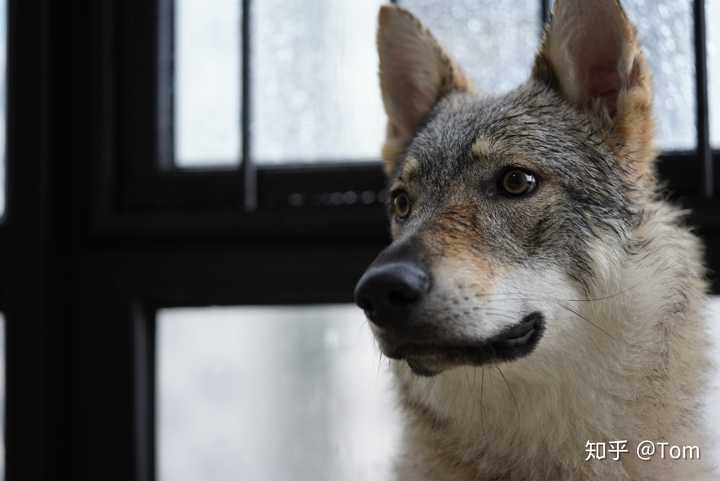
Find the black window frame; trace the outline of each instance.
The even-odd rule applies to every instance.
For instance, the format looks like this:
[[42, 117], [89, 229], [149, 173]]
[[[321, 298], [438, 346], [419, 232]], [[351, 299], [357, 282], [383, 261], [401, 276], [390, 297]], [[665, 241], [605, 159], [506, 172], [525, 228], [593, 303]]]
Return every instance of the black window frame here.
[[[341, 160], [331, 165], [322, 164], [304, 165], [291, 162], [281, 166], [256, 166], [250, 160], [251, 75], [250, 0], [243, 0], [242, 79], [242, 154], [239, 168], [197, 169], [173, 169], [172, 86], [173, 0], [150, 0], [146, 2], [108, 2], [99, 8], [98, 30], [102, 30], [98, 56], [103, 65], [98, 67], [101, 80], [102, 112], [115, 120], [104, 133], [103, 144], [116, 146], [106, 150], [95, 173], [98, 187], [94, 226], [99, 233], [105, 232], [164, 236], [182, 234], [255, 238], [281, 234], [298, 238], [334, 237], [351, 238], [374, 236], [383, 229], [382, 210], [383, 173], [379, 161], [360, 164]], [[372, 191], [377, 200], [370, 205], [332, 206], [332, 194], [356, 191], [358, 199], [365, 190]], [[293, 194], [302, 196], [302, 208], [292, 207], [287, 199]]]
[[[100, 157], [94, 173], [96, 187], [92, 227], [97, 234], [160, 237], [183, 235], [242, 239], [265, 238], [280, 235], [297, 238], [378, 238], [385, 235], [384, 222], [380, 216], [384, 178], [380, 162], [360, 163], [342, 162], [305, 165], [292, 163], [279, 166], [256, 166], [250, 159], [251, 134], [249, 128], [252, 113], [250, 100], [252, 93], [250, 20], [252, 1], [243, 0], [242, 77], [242, 153], [238, 169], [172, 169], [172, 69], [173, 29], [171, 22], [174, 1], [170, 0], [150, 0], [146, 2], [106, 3], [98, 11], [98, 47], [101, 112], [114, 120], [103, 131], [102, 143], [109, 146]], [[695, 210], [699, 225], [716, 226], [717, 222], [705, 200], [713, 191], [717, 174], [712, 168], [720, 153], [710, 150], [707, 105], [707, 70], [703, 28], [695, 28], [698, 111], [697, 116], [698, 150], [669, 152], [660, 156], [659, 169], [663, 178], [670, 180], [671, 191]], [[371, 205], [331, 205], [332, 194], [349, 192], [373, 192], [378, 200]], [[289, 198], [299, 195], [304, 200], [301, 207], [291, 205]], [[541, 16], [548, 16], [548, 0], [542, 0]], [[694, 16], [704, 15], [704, 9], [695, 6]]]
[[[155, 480], [155, 311], [167, 307], [221, 305], [288, 305], [350, 302], [355, 279], [389, 238], [381, 203], [332, 206], [333, 192], [382, 192], [385, 182], [380, 163], [266, 167], [244, 166], [237, 170], [160, 170], [171, 154], [160, 149], [158, 134], [168, 135], [167, 79], [161, 76], [170, 30], [158, 20], [169, 14], [172, 0], [77, 0], [69, 5], [47, 0], [8, 0], [8, 46], [7, 219], [0, 231], [0, 287], [0, 307], [6, 316], [6, 479]], [[720, 268], [720, 152], [709, 149], [705, 28], [696, 21], [704, 19], [704, 0], [694, 0], [698, 107], [698, 151], [663, 154], [658, 168], [679, 201], [693, 210], [690, 220], [705, 240], [716, 293], [720, 292], [717, 272]], [[251, 12], [251, 0], [244, 0], [244, 63], [251, 61], [247, 11]], [[252, 88], [246, 64], [243, 68], [243, 98], [248, 100]], [[287, 199], [299, 193], [306, 202], [295, 208]], [[243, 156], [248, 159], [249, 133], [244, 129]], [[72, 119], [72, 132], [67, 135], [68, 111]], [[543, 18], [548, 14], [548, 0], [541, 7]], [[245, 100], [245, 123], [251, 113]]]

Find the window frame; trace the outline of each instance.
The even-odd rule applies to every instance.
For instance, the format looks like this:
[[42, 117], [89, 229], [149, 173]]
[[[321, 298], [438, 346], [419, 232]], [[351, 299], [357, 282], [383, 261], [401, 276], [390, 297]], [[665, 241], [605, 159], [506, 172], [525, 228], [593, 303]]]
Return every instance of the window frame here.
[[61, 323], [52, 323], [48, 320], [55, 315], [61, 320], [66, 307], [59, 293], [51, 289], [58, 273], [51, 246], [56, 238], [56, 230], [50, 227], [51, 208], [49, 182], [55, 171], [50, 162], [50, 145], [53, 141], [50, 128], [51, 104], [50, 98], [52, 65], [51, 49], [50, 5], [42, 0], [8, 0], [7, 4], [6, 203], [4, 222], [0, 229], [0, 255], [4, 267], [0, 276], [0, 305], [5, 315], [5, 367], [6, 371], [5, 400], [5, 479], [50, 479], [61, 467], [63, 457], [70, 454], [63, 434], [66, 428], [65, 393], [66, 373], [64, 331]]
[[[242, 154], [239, 168], [172, 169], [172, 68], [173, 29], [170, 20], [160, 21], [161, 16], [172, 16], [173, 0], [149, 0], [145, 2], [105, 2], [100, 8], [102, 37], [99, 52], [102, 101], [102, 115], [97, 115], [100, 123], [109, 116], [114, 120], [103, 130], [105, 147], [97, 173], [94, 225], [98, 233], [158, 236], [188, 233], [213, 237], [219, 235], [234, 238], [256, 238], [281, 234], [299, 237], [332, 237], [372, 232], [378, 237], [386, 235], [377, 221], [383, 199], [370, 205], [331, 206], [327, 200], [333, 192], [382, 192], [385, 182], [380, 161], [353, 163], [345, 161], [310, 164], [289, 163], [281, 166], [253, 165], [249, 155], [252, 139], [250, 133], [252, 85], [250, 71], [252, 48], [250, 33], [251, 0], [243, 0], [242, 77]], [[668, 180], [674, 195], [702, 208], [704, 197], [711, 197], [717, 174], [713, 168], [720, 154], [710, 149], [707, 104], [707, 75], [704, 28], [695, 28], [698, 109], [697, 113], [698, 151], [667, 152], [660, 156], [658, 164], [661, 177]], [[287, 199], [300, 192], [308, 202], [302, 208], [292, 207]], [[704, 19], [704, 2], [695, 0], [694, 20]], [[549, 0], [542, 0], [541, 15], [546, 18], [549, 11]], [[718, 223], [716, 218], [704, 216], [701, 220], [704, 225]], [[315, 221], [320, 217], [333, 220], [326, 225]]]
[[[372, 232], [375, 237], [386, 236], [379, 213], [383, 211], [384, 175], [379, 161], [363, 163], [339, 162], [332, 165], [312, 165], [254, 166], [250, 160], [250, 77], [249, 73], [251, 42], [249, 36], [250, 0], [243, 0], [243, 100], [242, 159], [239, 169], [172, 169], [172, 88], [166, 86], [172, 78], [171, 40], [159, 40], [158, 31], [172, 38], [172, 27], [158, 20], [158, 15], [172, 15], [172, 0], [150, 0], [146, 2], [106, 2], [98, 8], [99, 49], [97, 69], [101, 102], [97, 121], [107, 124], [100, 142], [105, 145], [94, 175], [96, 179], [94, 228], [99, 233], [160, 236], [187, 233], [212, 236], [222, 235], [234, 238], [256, 238], [282, 234], [297, 237], [354, 237]], [[358, 198], [366, 190], [372, 191], [378, 200], [369, 205], [331, 206], [330, 198], [333, 193], [355, 192]], [[306, 201], [302, 208], [292, 207], [287, 199], [293, 194], [301, 194]]]

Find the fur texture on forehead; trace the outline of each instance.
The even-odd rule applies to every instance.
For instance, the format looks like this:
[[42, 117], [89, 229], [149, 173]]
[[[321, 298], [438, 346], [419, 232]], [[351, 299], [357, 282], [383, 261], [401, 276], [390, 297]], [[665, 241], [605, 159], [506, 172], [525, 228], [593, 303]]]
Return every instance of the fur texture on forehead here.
[[[471, 94], [457, 93], [449, 95], [438, 104], [415, 135], [404, 153], [419, 162], [420, 173], [452, 176], [459, 173], [469, 165], [481, 163], [486, 169], [515, 161], [532, 163], [535, 167], [562, 174], [571, 174], [575, 171], [604, 171], [606, 177], [621, 177], [628, 173], [627, 159], [614, 152], [612, 141], [614, 134], [613, 125], [600, 114], [582, 112], [562, 100], [555, 90], [540, 82], [531, 82], [501, 97], [479, 97]], [[476, 147], [478, 141], [484, 143], [480, 152]], [[628, 184], [636, 179], [627, 178]], [[405, 157], [401, 157], [399, 164], [403, 163]]]
[[[592, 274], [588, 252], [590, 242], [605, 233], [625, 242], [629, 232], [638, 221], [640, 199], [650, 200], [656, 195], [654, 185], [642, 186], [628, 169], [625, 160], [617, 157], [606, 141], [612, 134], [611, 127], [595, 116], [586, 114], [561, 101], [556, 91], [537, 81], [501, 97], [479, 97], [462, 93], [451, 94], [439, 103], [426, 123], [415, 136], [398, 164], [395, 180], [401, 179], [410, 191], [422, 191], [423, 201], [418, 203], [418, 217], [423, 217], [428, 224], [439, 223], [445, 232], [453, 232], [452, 220], [462, 213], [467, 220], [463, 225], [477, 225], [464, 234], [470, 248], [464, 245], [462, 235], [455, 235], [456, 251], [485, 245], [482, 256], [491, 252], [498, 260], [513, 255], [523, 263], [533, 251], [542, 258], [562, 260], [571, 276], [584, 285]], [[514, 204], [514, 214], [506, 217], [502, 225], [495, 226], [492, 220], [500, 211], [484, 207], [486, 202], [479, 195], [479, 182], [494, 178], [505, 167], [518, 165], [540, 173], [546, 183], [560, 186], [549, 199], [544, 192], [538, 200]], [[510, 228], [515, 223], [534, 225], [532, 238], [519, 239], [510, 235], [522, 227]], [[433, 237], [423, 236], [428, 244], [437, 245], [446, 235], [438, 234]], [[540, 210], [532, 210], [538, 205], [546, 205]], [[654, 176], [645, 178], [652, 185]], [[564, 242], [557, 242], [561, 231]]]

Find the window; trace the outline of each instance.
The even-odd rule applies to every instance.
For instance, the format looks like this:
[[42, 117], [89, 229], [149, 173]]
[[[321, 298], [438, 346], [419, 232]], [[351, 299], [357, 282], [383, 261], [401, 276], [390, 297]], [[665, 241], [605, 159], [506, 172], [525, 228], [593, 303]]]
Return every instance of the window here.
[[374, 48], [375, 20], [381, 0], [371, 0], [360, 2], [321, 0], [309, 3], [301, 0], [272, 0], [254, 3], [251, 13], [251, 136], [252, 140], [251, 157], [259, 166], [293, 162], [369, 161], [377, 159], [384, 128], [381, 118], [383, 113], [376, 76], [376, 56]]
[[174, 112], [175, 165], [179, 167], [204, 166], [232, 166], [238, 164], [241, 153], [241, 67], [241, 2], [234, 0], [223, 0], [208, 8], [207, 2], [195, 0], [178, 0], [175, 5], [175, 48], [174, 63], [175, 67]]
[[417, 15], [431, 30], [442, 44], [467, 72], [477, 88], [483, 91], [502, 93], [514, 88], [528, 78], [535, 53], [539, 45], [542, 31], [541, 3], [533, 0], [525, 0], [514, 2], [495, 2], [491, 0], [448, 2], [439, 2], [435, 0], [408, 0], [401, 3]]
[[[251, 17], [251, 78], [246, 79], [251, 85], [251, 156], [258, 165], [347, 159], [376, 160], [382, 136], [383, 113], [375, 75], [374, 27], [379, 2], [315, 2], [311, 7], [301, 2], [258, 2]], [[178, 166], [237, 165], [241, 154], [241, 56], [241, 3], [232, 0], [209, 7], [197, 0], [181, 0], [175, 6], [175, 137]], [[480, 89], [497, 92], [510, 90], [527, 78], [542, 26], [539, 1], [529, 0], [506, 5], [495, 2], [438, 2], [434, 0], [409, 0], [404, 4], [428, 24], [463, 66], [468, 66], [471, 78]], [[639, 34], [655, 74], [659, 145], [664, 150], [688, 150], [696, 147], [692, 1], [649, 2], [631, 0], [625, 3], [633, 19], [639, 19]], [[708, 30], [712, 74], [714, 52], [713, 29]], [[708, 18], [713, 19], [715, 3], [709, 2]]]
[[[0, 305], [6, 320], [6, 479], [84, 479], [164, 481], [233, 476], [260, 480], [269, 468], [279, 478], [291, 479], [289, 468], [304, 469], [304, 479], [369, 479], [387, 468], [379, 451], [392, 448], [397, 430], [385, 417], [390, 399], [363, 321], [349, 304], [357, 277], [389, 239], [383, 209], [385, 180], [379, 156], [385, 121], [376, 80], [375, 17], [380, 0], [214, 0], [77, 0], [69, 6], [38, 0], [7, 0], [7, 85], [0, 74], [0, 94], [7, 88], [7, 144], [4, 116], [0, 110], [0, 153], [7, 154], [7, 201], [0, 235]], [[704, 239], [715, 293], [720, 293], [720, 200], [720, 94], [717, 87], [720, 76], [719, 0], [646, 1], [625, 0], [655, 71], [661, 156], [658, 169]], [[399, 0], [429, 24], [482, 89], [508, 90], [525, 78], [551, 4], [550, 0]], [[224, 416], [221, 428], [216, 417], [231, 404], [258, 409], [258, 418]], [[249, 363], [271, 364], [281, 372], [275, 379], [252, 377]], [[279, 465], [274, 451], [297, 441], [292, 464]], [[256, 455], [251, 461], [227, 454], [228, 443], [239, 443]], [[305, 466], [301, 457], [322, 456], [335, 470], [320, 472], [317, 457]], [[249, 446], [239, 426], [257, 431], [258, 444]], [[216, 387], [237, 375], [246, 381], [221, 392]], [[359, 451], [353, 443], [370, 436], [376, 449]], [[300, 370], [318, 391], [292, 381]], [[294, 359], [305, 348], [311, 354], [307, 366]], [[0, 73], [5, 71], [4, 42], [0, 47]], [[349, 372], [369, 390], [348, 383]], [[300, 401], [290, 409], [283, 404], [290, 395]], [[307, 453], [302, 442], [317, 444], [317, 452]], [[351, 441], [338, 425], [359, 434]], [[0, 25], [4, 25], [4, 3], [0, 0]], [[257, 339], [282, 338], [264, 346]], [[68, 34], [67, 13], [74, 19]]]
[[173, 309], [162, 311], [157, 318], [158, 366], [158, 433], [159, 479], [176, 481], [244, 479], [253, 480], [345, 480], [390, 479], [390, 455], [395, 449], [399, 434], [395, 406], [386, 371], [377, 353], [361, 312], [352, 305], [331, 306], [249, 307], [235, 308]]

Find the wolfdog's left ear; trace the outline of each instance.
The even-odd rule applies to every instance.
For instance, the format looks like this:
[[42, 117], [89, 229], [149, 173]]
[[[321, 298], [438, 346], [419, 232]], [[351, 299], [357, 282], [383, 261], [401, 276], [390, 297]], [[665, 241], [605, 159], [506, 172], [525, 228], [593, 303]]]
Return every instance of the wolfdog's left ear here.
[[597, 109], [607, 114], [614, 124], [615, 139], [609, 139], [618, 149], [625, 150], [635, 159], [647, 163], [654, 158], [655, 152], [652, 143], [653, 125], [651, 109], [652, 91], [650, 72], [639, 46], [635, 30], [618, 0], [556, 0], [552, 19], [546, 30], [544, 41], [534, 66], [533, 75], [535, 79], [552, 85], [570, 101], [579, 107]]

